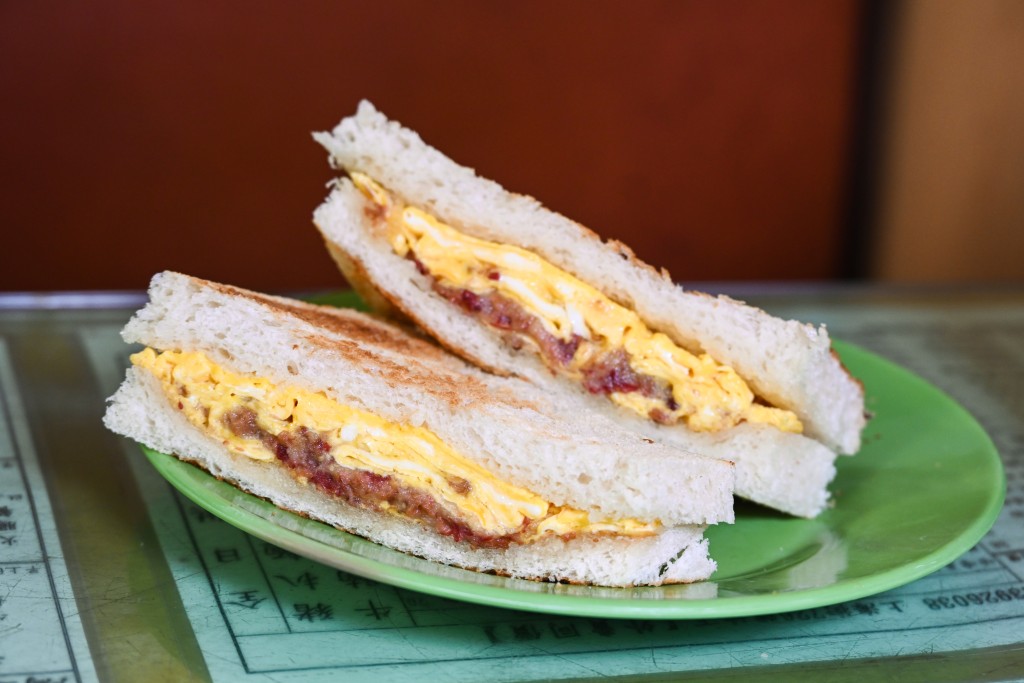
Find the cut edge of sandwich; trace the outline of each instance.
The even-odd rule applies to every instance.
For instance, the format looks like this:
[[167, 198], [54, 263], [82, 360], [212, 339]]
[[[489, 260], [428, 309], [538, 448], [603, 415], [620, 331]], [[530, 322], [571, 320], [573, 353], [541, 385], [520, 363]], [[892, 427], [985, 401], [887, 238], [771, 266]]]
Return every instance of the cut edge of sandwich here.
[[[683, 348], [704, 352], [736, 370], [760, 396], [775, 406], [794, 411], [804, 424], [806, 436], [841, 454], [857, 452], [865, 420], [863, 388], [834, 355], [826, 328], [778, 318], [730, 298], [683, 290], [665, 273], [639, 261], [627, 246], [615, 241], [603, 242], [592, 230], [544, 208], [533, 198], [509, 192], [457, 163], [424, 142], [418, 134], [388, 119], [365, 100], [354, 115], [345, 119], [330, 133], [317, 133], [313, 137], [328, 150], [332, 164], [343, 171], [364, 173], [412, 206], [416, 206], [470, 236], [524, 248], [599, 289], [617, 303], [636, 311], [651, 328], [664, 332]], [[425, 313], [420, 302], [403, 302], [407, 288], [400, 295], [395, 280], [416, 280], [414, 264], [390, 264], [398, 271], [392, 279], [382, 275], [379, 259], [389, 259], [384, 250], [356, 244], [362, 236], [354, 233], [347, 212], [372, 210], [365, 199], [353, 194], [343, 178], [314, 218], [341, 269], [357, 290], [397, 307], [439, 338], [448, 348], [495, 372], [524, 375], [535, 381], [549, 382], [550, 372], [541, 362], [532, 364], [495, 341], [463, 346], [467, 326], [450, 327], [452, 317], [436, 310]], [[365, 225], [356, 231], [366, 235]]]
[[141, 372], [134, 372], [114, 396], [104, 419], [108, 428], [161, 452], [172, 454], [249, 493], [272, 502], [276, 507], [316, 520], [399, 551], [451, 566], [525, 579], [609, 586], [657, 585], [707, 580], [718, 566], [708, 555], [707, 540], [703, 538], [704, 525], [686, 525], [668, 529], [655, 536], [631, 539], [617, 538], [580, 538], [567, 542], [554, 538], [503, 549], [473, 548], [435, 533], [413, 521], [328, 500], [309, 486], [302, 486], [280, 468], [232, 455], [197, 429], [166, 401], [162, 391], [152, 377]]
[[[131, 320], [123, 332], [126, 341], [142, 343], [154, 349], [194, 349], [251, 375], [293, 381], [315, 390], [326, 387], [350, 401], [400, 423], [428, 424], [446, 438], [458, 433], [462, 445], [496, 440], [481, 425], [518, 428], [515, 445], [502, 456], [490, 451], [487, 465], [564, 506], [599, 494], [601, 503], [581, 506], [601, 518], [637, 516], [666, 522], [657, 534], [629, 538], [604, 534], [582, 534], [575, 538], [545, 537], [531, 543], [512, 543], [507, 550], [468, 547], [432, 532], [420, 523], [334, 502], [325, 506], [324, 497], [276, 468], [237, 455], [185, 418], [152, 374], [134, 366], [104, 416], [107, 427], [157, 450], [172, 453], [277, 504], [407, 552], [462, 567], [523, 577], [607, 585], [640, 585], [705, 580], [715, 568], [701, 539], [705, 524], [732, 521], [731, 499], [733, 468], [711, 459], [688, 456], [588, 418], [566, 424], [540, 410], [547, 398], [526, 382], [490, 377], [421, 340], [363, 314], [271, 297], [174, 273], [156, 275], [150, 288], [150, 303]], [[362, 370], [337, 372], [338, 363], [362, 363]], [[598, 569], [620, 554], [623, 558], [604, 574]], [[366, 399], [374, 388], [389, 395]], [[562, 452], [570, 464], [552, 462]], [[525, 457], [515, 449], [537, 449]], [[559, 565], [558, 553], [568, 554]]]
[[[565, 383], [549, 381], [550, 371], [535, 354], [520, 354], [515, 369], [494, 354], [494, 347], [484, 330], [469, 317], [455, 313], [447, 303], [430, 296], [415, 282], [420, 275], [392, 271], [395, 282], [379, 289], [371, 281], [362, 260], [373, 244], [354, 245], [348, 253], [328, 241], [328, 249], [343, 274], [356, 291], [367, 300], [380, 299], [375, 309], [410, 320], [449, 350], [498, 375], [509, 376], [513, 373], [544, 386], [566, 404], [581, 405], [605, 415], [625, 429], [637, 430], [652, 438], [687, 451], [735, 463], [735, 495], [794, 516], [813, 519], [827, 508], [831, 500], [828, 487], [836, 475], [836, 453], [821, 443], [803, 435], [783, 432], [768, 425], [745, 423], [717, 432], [697, 432], [674, 425], [661, 425], [626, 414], [601, 397], [567, 387]], [[323, 218], [325, 212], [337, 210], [337, 198], [320, 209], [323, 222], [346, 219]], [[360, 202], [356, 189], [341, 187], [339, 193], [351, 192], [351, 202]], [[387, 282], [388, 274], [382, 274], [377, 280]], [[386, 253], [376, 258], [387, 259]]]

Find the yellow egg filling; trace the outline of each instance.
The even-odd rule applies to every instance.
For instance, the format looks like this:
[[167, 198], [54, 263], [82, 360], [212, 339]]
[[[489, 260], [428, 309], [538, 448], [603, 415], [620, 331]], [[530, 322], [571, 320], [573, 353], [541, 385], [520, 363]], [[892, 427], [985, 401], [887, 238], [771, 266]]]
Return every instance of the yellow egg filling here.
[[[561, 536], [591, 533], [604, 533], [640, 536], [656, 533], [661, 525], [630, 519], [592, 521], [586, 512], [554, 505], [528, 490], [503, 481], [478, 464], [462, 456], [426, 428], [393, 423], [371, 413], [341, 404], [322, 393], [230, 371], [201, 352], [157, 351], [148, 348], [132, 356], [132, 363], [155, 375], [169, 399], [191, 423], [222, 442], [233, 454], [271, 463], [278, 459], [272, 445], [303, 430], [326, 449], [334, 463], [348, 471], [370, 472], [381, 477], [391, 477], [403, 487], [428, 494], [467, 523], [476, 533], [498, 537], [515, 534], [517, 542], [528, 542], [549, 534]], [[254, 429], [241, 433], [231, 426], [239, 408], [251, 412]], [[376, 509], [393, 510], [394, 506], [382, 500]]]
[[[629, 365], [608, 371], [591, 391], [605, 393], [616, 404], [662, 423], [682, 422], [695, 431], [720, 431], [744, 421], [768, 424], [787, 432], [802, 433], [803, 425], [793, 412], [760, 404], [746, 382], [730, 367], [717, 362], [706, 354], [694, 354], [678, 346], [666, 334], [651, 330], [635, 312], [617, 303], [598, 290], [528, 250], [467, 236], [419, 208], [400, 204], [392, 194], [368, 176], [353, 172], [350, 176], [358, 189], [380, 209], [388, 227], [391, 246], [399, 256], [411, 256], [440, 286], [470, 292], [478, 296], [501, 295], [538, 319], [547, 333], [567, 345], [568, 362], [548, 362], [554, 371], [582, 382], [593, 378], [595, 364], [624, 353]], [[658, 390], [637, 390], [632, 376], [638, 376]], [[624, 380], [623, 373], [633, 373]]]

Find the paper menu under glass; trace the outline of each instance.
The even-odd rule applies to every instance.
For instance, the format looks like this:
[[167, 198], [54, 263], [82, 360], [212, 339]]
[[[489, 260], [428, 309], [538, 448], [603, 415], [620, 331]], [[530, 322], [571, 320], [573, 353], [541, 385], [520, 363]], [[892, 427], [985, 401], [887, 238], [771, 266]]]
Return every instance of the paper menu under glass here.
[[[1003, 393], [1024, 385], [1024, 357], [1017, 341], [1023, 337], [1024, 321], [976, 312], [966, 317], [907, 316], [902, 312], [847, 311], [828, 321], [833, 334], [870, 348], [912, 368], [951, 393], [982, 419], [1004, 456], [1009, 486], [1006, 506], [994, 529], [978, 546], [945, 569], [901, 589], [861, 600], [787, 614], [698, 622], [653, 622], [553, 617], [468, 605], [380, 585], [303, 559], [244, 534], [170, 492], [146, 467], [137, 470], [161, 541], [213, 679], [306, 680], [345, 675], [347, 680], [410, 680], [440, 674], [452, 680], [476, 680], [485, 669], [494, 680], [603, 676], [703, 669], [975, 649], [1016, 642], [1024, 620], [1024, 535], [1021, 531], [1023, 432]], [[116, 384], [125, 365], [120, 342], [108, 329], [83, 339], [98, 368]], [[993, 330], [980, 341], [967, 332], [987, 323]], [[986, 362], [998, 367], [998, 373], [985, 371]]]
[[0, 337], [0, 682], [31, 681], [38, 683], [97, 680], [59, 540], [56, 523], [34, 445], [24, 417], [24, 409], [7, 346]]

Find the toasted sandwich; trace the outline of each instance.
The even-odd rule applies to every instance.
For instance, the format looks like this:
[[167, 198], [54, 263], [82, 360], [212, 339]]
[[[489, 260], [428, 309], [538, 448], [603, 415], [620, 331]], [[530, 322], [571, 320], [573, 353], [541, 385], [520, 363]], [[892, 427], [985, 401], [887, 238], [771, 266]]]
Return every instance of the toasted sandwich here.
[[331, 132], [314, 134], [340, 175], [326, 201], [315, 211], [314, 220], [347, 281], [376, 309], [404, 316], [449, 349], [491, 373], [522, 377], [662, 442], [736, 463], [736, 494], [794, 515], [813, 518], [826, 507], [837, 455], [857, 452], [865, 419], [863, 388], [839, 362], [825, 328], [777, 318], [730, 298], [683, 290], [667, 274], [640, 261], [624, 243], [603, 240], [586, 228], [457, 164], [366, 102]]
[[732, 522], [733, 464], [685, 453], [623, 429], [599, 415], [576, 414], [527, 381], [486, 374], [418, 336], [359, 312], [264, 295], [167, 271], [152, 278], [148, 303], [124, 327], [122, 338], [145, 347], [133, 355], [126, 380], [111, 399], [103, 421], [108, 428], [156, 450], [172, 454], [277, 505], [407, 553], [446, 564], [521, 578], [613, 586], [692, 582], [708, 578], [716, 567], [703, 536], [706, 525]]

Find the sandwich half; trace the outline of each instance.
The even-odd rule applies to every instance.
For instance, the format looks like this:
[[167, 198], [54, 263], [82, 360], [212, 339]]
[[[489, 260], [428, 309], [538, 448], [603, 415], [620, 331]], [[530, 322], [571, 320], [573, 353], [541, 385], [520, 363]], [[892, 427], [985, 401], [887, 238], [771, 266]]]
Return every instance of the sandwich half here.
[[444, 564], [524, 578], [612, 586], [655, 585], [703, 580], [715, 570], [702, 533], [708, 524], [732, 522], [733, 465], [681, 452], [620, 428], [602, 416], [573, 414], [529, 382], [487, 374], [402, 329], [358, 312], [268, 296], [167, 271], [152, 279], [148, 304], [129, 321], [122, 334], [126, 342], [142, 344], [121, 387], [111, 399], [103, 421], [108, 428], [162, 452], [173, 454], [285, 509], [308, 516], [393, 548]]
[[530, 197], [513, 194], [450, 159], [363, 101], [355, 115], [343, 120], [332, 132], [313, 135], [328, 150], [332, 165], [344, 173], [313, 217], [331, 253], [349, 282], [376, 308], [405, 316], [449, 349], [494, 374], [522, 377], [662, 442], [736, 463], [736, 494], [797, 516], [815, 517], [828, 503], [836, 455], [857, 452], [865, 420], [863, 388], [834, 356], [826, 329], [777, 318], [736, 300], [683, 290], [665, 273], [639, 261], [625, 244], [602, 240], [590, 230], [547, 209]]

